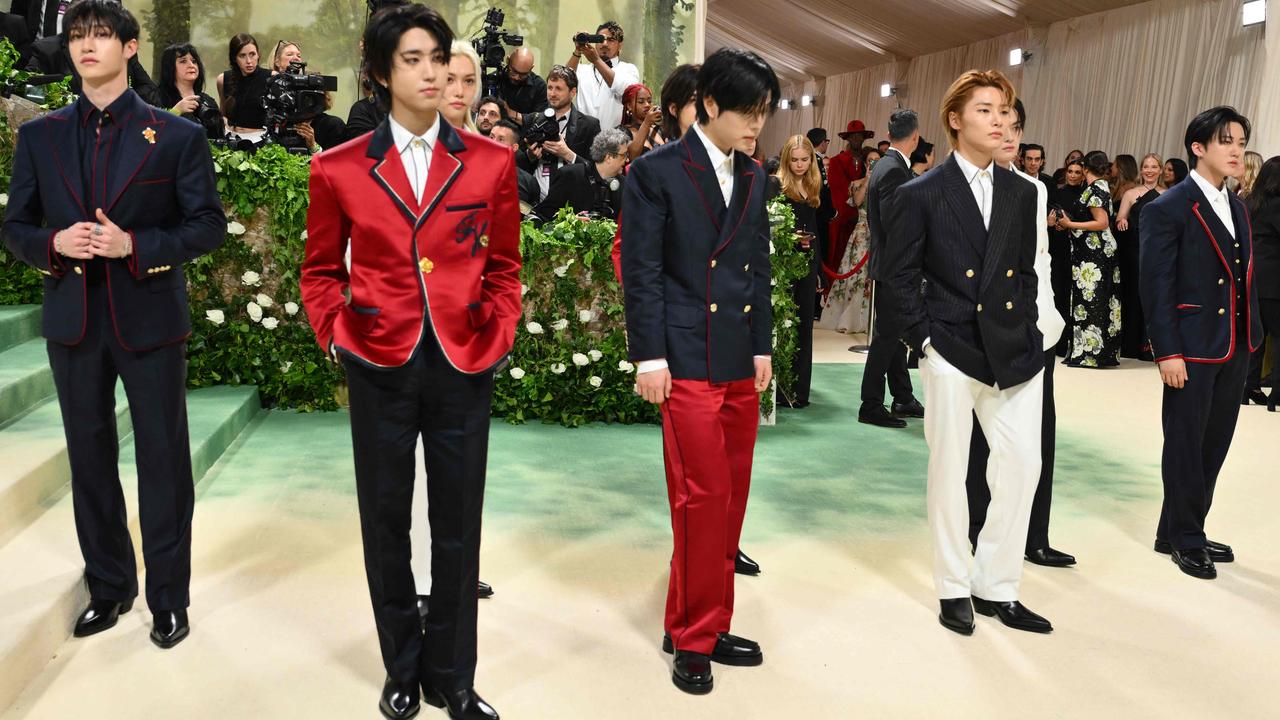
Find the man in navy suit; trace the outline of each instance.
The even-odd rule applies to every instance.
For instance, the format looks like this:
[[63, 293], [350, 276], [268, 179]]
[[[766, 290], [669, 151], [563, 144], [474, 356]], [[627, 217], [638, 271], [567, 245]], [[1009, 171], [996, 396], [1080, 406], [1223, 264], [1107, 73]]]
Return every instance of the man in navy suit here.
[[660, 406], [663, 419], [664, 454], [674, 540], [665, 618], [664, 650], [674, 653], [673, 683], [684, 691], [701, 695], [712, 690], [711, 662], [758, 666], [764, 659], [758, 643], [729, 633], [732, 618], [735, 560], [746, 507], [759, 415], [759, 395], [771, 382], [772, 323], [769, 225], [765, 205], [766, 176], [761, 166], [735, 147], [756, 139], [780, 97], [778, 79], [767, 63], [751, 52], [724, 48], [707, 59], [696, 76], [698, 122], [679, 140], [647, 153], [632, 164], [623, 195], [621, 260], [630, 360], [637, 362], [637, 393]]
[[1232, 107], [1215, 107], [1193, 118], [1184, 137], [1192, 173], [1142, 210], [1140, 234], [1140, 295], [1164, 389], [1162, 415], [1164, 438], [1162, 461], [1164, 499], [1156, 533], [1155, 551], [1168, 554], [1187, 575], [1207, 579], [1217, 577], [1215, 563], [1234, 561], [1233, 548], [1207, 539], [1204, 528], [1218, 477], [1233, 437], [1251, 353], [1263, 340], [1257, 296], [1253, 293], [1253, 261], [1251, 222], [1243, 202], [1226, 188], [1225, 179], [1242, 175], [1251, 123]]
[[64, 27], [85, 92], [75, 104], [24, 124], [19, 132], [3, 238], [6, 248], [45, 275], [43, 325], [67, 440], [77, 532], [85, 561], [90, 603], [75, 625], [76, 637], [105, 631], [130, 609], [138, 591], [137, 570], [119, 476], [114, 386], [121, 378], [127, 393], [137, 453], [140, 519], [147, 575], [146, 598], [154, 619], [151, 641], [163, 648], [172, 647], [188, 635], [191, 524], [194, 498], [185, 401], [185, 342], [191, 326], [182, 264], [217, 248], [224, 239], [226, 222], [217, 191], [211, 156], [201, 126], [146, 105], [127, 85], [127, 63], [137, 52], [139, 25], [130, 13], [111, 0], [81, 0], [69, 8]]

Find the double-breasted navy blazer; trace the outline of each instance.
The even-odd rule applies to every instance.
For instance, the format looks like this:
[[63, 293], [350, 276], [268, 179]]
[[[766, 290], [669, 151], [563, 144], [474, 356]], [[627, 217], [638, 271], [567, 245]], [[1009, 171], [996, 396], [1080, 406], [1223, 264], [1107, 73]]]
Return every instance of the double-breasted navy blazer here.
[[766, 208], [766, 178], [762, 166], [741, 152], [734, 152], [734, 188], [727, 208], [705, 147], [692, 127], [683, 138], [646, 153], [631, 164], [624, 188], [621, 217], [621, 260], [630, 359], [636, 361], [665, 358], [673, 378], [727, 382], [755, 376], [753, 355], [772, 355], [770, 231]]
[[[217, 190], [212, 160], [203, 127], [148, 105], [133, 90], [128, 90], [113, 104], [117, 121], [123, 124], [118, 147], [110, 150], [113, 163], [106, 179], [106, 217], [132, 235], [132, 256], [106, 261], [105, 273], [111, 315], [118, 341], [126, 350], [141, 351], [181, 341], [191, 332], [183, 263], [216, 249], [225, 239], [226, 221]], [[7, 210], [2, 231], [4, 245], [20, 259], [44, 273], [43, 335], [51, 341], [74, 346], [84, 338], [87, 312], [86, 263], [56, 254], [52, 243], [56, 233], [80, 221], [97, 222], [95, 209], [83, 195], [84, 173], [78, 133], [93, 131], [81, 126], [82, 101], [22, 124], [19, 132]]]

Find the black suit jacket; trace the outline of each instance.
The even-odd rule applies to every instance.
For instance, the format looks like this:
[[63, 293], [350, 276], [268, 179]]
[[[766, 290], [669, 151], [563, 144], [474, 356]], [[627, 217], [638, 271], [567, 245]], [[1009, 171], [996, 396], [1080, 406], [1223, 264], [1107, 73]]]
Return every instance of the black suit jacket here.
[[531, 209], [538, 204], [541, 191], [536, 179], [532, 174], [523, 168], [517, 166], [517, 178], [518, 196], [521, 203], [527, 205]]
[[629, 355], [632, 361], [666, 358], [673, 378], [725, 382], [754, 377], [754, 355], [772, 355], [770, 232], [765, 203], [765, 173], [760, 165], [741, 152], [734, 152], [734, 190], [727, 208], [706, 150], [693, 128], [680, 141], [668, 143], [643, 155], [631, 164], [623, 193], [621, 263], [625, 300]]
[[886, 222], [891, 215], [891, 204], [899, 187], [911, 180], [912, 176], [909, 166], [898, 152], [891, 149], [873, 168], [869, 181], [866, 204], [868, 228], [870, 237], [870, 253], [868, 261], [868, 272], [871, 280], [878, 281], [883, 279], [880, 273], [881, 259], [890, 240]]
[[344, 130], [344, 138], [348, 141], [374, 130], [386, 119], [387, 114], [378, 107], [375, 97], [371, 96], [357, 101], [352, 105]]
[[[577, 156], [576, 163], [590, 163], [590, 151], [591, 145], [595, 138], [602, 130], [598, 119], [580, 112], [575, 108], [571, 108], [564, 136], [566, 144]], [[536, 161], [529, 157], [525, 153], [521, 153], [517, 159], [523, 162], [522, 167], [532, 173], [536, 166]], [[530, 113], [525, 115], [522, 123], [524, 131], [528, 129], [535, 120], [542, 116], [538, 113]], [[561, 163], [557, 162], [557, 168]]]
[[1255, 274], [1258, 279], [1257, 292], [1259, 299], [1280, 300], [1280, 204], [1273, 200], [1269, 205], [1260, 209], [1257, 215], [1252, 217]]
[[[133, 236], [133, 255], [106, 262], [106, 280], [117, 340], [128, 350], [141, 351], [181, 341], [191, 332], [183, 263], [216, 249], [225, 240], [226, 220], [216, 187], [213, 164], [203, 127], [147, 105], [129, 89], [133, 105], [119, 116], [125, 126], [118, 148], [112, 149], [113, 166], [107, 177], [109, 203], [103, 210], [110, 220]], [[86, 328], [86, 263], [59, 255], [52, 248], [55, 232], [82, 221], [96, 222], [95, 211], [82, 196], [82, 164], [79, 149], [77, 103], [22, 124], [18, 135], [7, 211], [1, 233], [9, 252], [44, 273], [43, 337], [60, 344], [78, 345]]]
[[[1255, 350], [1263, 341], [1257, 294], [1253, 291], [1254, 263], [1250, 219], [1242, 201], [1233, 194], [1229, 194], [1236, 235], [1232, 237], [1193, 178], [1189, 176], [1143, 208], [1140, 220], [1139, 287], [1153, 352], [1157, 360], [1181, 357], [1188, 362], [1224, 363], [1238, 352]], [[1247, 337], [1239, 337], [1236, 311], [1246, 312]], [[1245, 285], [1244, 297], [1237, 302], [1235, 279], [1240, 272]], [[1240, 264], [1232, 262], [1238, 249]]]
[[[888, 245], [880, 270], [892, 318], [890, 323], [916, 351], [922, 353], [925, 340], [950, 363], [969, 376], [985, 384], [1008, 388], [1025, 382], [1044, 369], [1043, 338], [1037, 327], [1036, 229], [1033, 223], [1036, 212], [1036, 188], [1007, 169], [996, 167], [993, 176], [993, 197], [989, 229], [984, 228], [981, 212], [954, 156], [936, 169], [900, 186], [897, 191], [888, 228], [894, 241]], [[921, 279], [928, 280], [923, 297], [920, 292]]]
[[[81, 80], [72, 60], [68, 46], [63, 35], [56, 35], [43, 38], [32, 44], [28, 52], [28, 56], [22, 65], [28, 71], [43, 74], [71, 75], [71, 90], [78, 95], [81, 94]], [[128, 73], [129, 85], [146, 103], [167, 109], [161, 98], [159, 89], [147, 73], [136, 55], [128, 61]]]
[[616, 178], [619, 184], [618, 190], [603, 189], [604, 198], [608, 204], [608, 213], [601, 207], [597, 207], [597, 197], [602, 185], [608, 185], [599, 175], [594, 164], [575, 163], [560, 168], [553, 174], [546, 198], [541, 201], [534, 210], [534, 214], [545, 221], [554, 216], [561, 208], [571, 207], [577, 212], [599, 212], [604, 216], [615, 220], [620, 209], [623, 175]]
[[825, 227], [837, 214], [833, 203], [827, 175], [827, 170], [820, 157], [815, 154], [814, 160], [818, 165], [822, 181], [820, 197], [820, 204], [817, 210], [817, 220], [819, 224], [821, 235], [826, 233]]

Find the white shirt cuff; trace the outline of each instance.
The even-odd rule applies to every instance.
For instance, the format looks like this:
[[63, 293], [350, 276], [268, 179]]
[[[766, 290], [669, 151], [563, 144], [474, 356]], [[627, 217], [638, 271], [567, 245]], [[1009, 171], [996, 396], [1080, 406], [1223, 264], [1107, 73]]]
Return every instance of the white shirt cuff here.
[[637, 364], [637, 375], [664, 369], [668, 368], [668, 364], [665, 358], [656, 359], [641, 361]]
[[755, 355], [754, 358], [759, 359], [771, 359], [771, 355]]

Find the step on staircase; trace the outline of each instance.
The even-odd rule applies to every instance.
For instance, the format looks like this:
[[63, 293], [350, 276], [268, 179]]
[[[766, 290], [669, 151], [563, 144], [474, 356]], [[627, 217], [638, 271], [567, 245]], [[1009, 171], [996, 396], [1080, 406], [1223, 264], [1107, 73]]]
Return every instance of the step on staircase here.
[[[39, 337], [40, 309], [35, 306], [0, 307], [0, 579], [0, 714], [9, 707], [28, 683], [35, 679], [70, 636], [75, 618], [89, 598], [82, 578], [83, 566], [75, 531], [66, 445], [43, 339]], [[261, 409], [255, 387], [214, 387], [188, 392], [189, 432], [194, 476], [198, 484]], [[137, 500], [132, 429], [123, 387], [116, 387], [118, 429], [121, 441], [120, 468], [138, 560], [141, 585], [144, 571], [137, 528]]]

